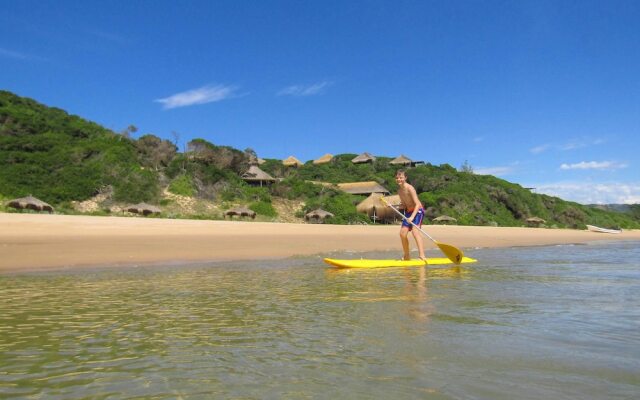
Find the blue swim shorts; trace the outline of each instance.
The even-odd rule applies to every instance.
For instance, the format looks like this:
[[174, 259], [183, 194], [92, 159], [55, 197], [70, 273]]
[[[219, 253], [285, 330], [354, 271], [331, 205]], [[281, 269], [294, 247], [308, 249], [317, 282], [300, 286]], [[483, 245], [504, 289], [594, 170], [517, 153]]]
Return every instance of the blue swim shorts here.
[[[421, 227], [423, 221], [424, 215], [424, 210], [423, 208], [419, 208], [418, 212], [417, 212], [415, 217], [412, 222], [416, 225], [416, 226]], [[413, 210], [409, 211], [405, 209], [404, 214], [406, 218], [407, 219], [403, 219], [402, 223], [402, 227], [406, 227], [411, 231], [413, 227], [407, 220], [412, 214]]]

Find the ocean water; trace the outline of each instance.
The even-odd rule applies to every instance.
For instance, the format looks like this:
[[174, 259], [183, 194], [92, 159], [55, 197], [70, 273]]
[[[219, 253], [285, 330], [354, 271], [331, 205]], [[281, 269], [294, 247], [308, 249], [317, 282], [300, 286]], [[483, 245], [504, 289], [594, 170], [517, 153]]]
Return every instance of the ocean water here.
[[[0, 275], [0, 398], [49, 399], [390, 399], [640, 399], [640, 242], [565, 246], [466, 250], [480, 262], [459, 267], [361, 270], [336, 270], [324, 265], [320, 257], [296, 258], [277, 261], [222, 263], [205, 265], [127, 268]], [[330, 254], [339, 257], [390, 258], [397, 253]]]

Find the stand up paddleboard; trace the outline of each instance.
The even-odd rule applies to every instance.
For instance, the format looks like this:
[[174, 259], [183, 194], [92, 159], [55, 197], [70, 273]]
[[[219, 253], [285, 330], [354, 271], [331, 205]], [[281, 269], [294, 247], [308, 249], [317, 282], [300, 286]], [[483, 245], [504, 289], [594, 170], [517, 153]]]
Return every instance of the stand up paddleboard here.
[[[402, 260], [384, 260], [362, 259], [337, 259], [325, 258], [324, 261], [331, 266], [339, 268], [373, 268], [396, 267], [406, 267], [453, 264], [452, 260], [442, 257], [444, 258], [428, 258], [426, 263], [419, 259], [415, 259], [406, 261]], [[463, 257], [460, 263], [463, 264], [476, 262], [477, 260], [467, 257]]]

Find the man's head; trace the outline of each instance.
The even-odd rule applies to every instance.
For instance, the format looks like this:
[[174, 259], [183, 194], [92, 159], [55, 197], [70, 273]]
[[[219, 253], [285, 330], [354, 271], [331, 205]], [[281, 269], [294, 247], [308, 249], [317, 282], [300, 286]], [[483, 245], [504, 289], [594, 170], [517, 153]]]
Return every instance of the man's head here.
[[406, 173], [404, 170], [400, 169], [401, 170], [397, 170], [395, 176], [396, 182], [400, 185], [404, 184], [406, 181]]

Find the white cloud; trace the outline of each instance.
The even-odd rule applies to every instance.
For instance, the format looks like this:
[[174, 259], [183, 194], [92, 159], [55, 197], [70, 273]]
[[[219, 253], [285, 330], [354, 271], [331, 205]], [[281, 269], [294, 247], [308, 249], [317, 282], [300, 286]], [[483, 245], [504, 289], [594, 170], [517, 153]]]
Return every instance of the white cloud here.
[[287, 95], [299, 97], [317, 95], [321, 94], [333, 83], [328, 81], [321, 82], [309, 85], [294, 85], [286, 87], [281, 90], [276, 94], [279, 96]]
[[539, 154], [547, 150], [550, 146], [549, 144], [544, 144], [530, 149], [530, 152], [534, 154]]
[[0, 48], [0, 57], [9, 58], [19, 60], [27, 60], [46, 61], [46, 59], [38, 56], [22, 53], [3, 48]]
[[605, 143], [605, 139], [596, 138], [598, 139], [579, 139], [573, 140], [569, 142], [559, 146], [559, 149], [565, 151], [569, 151], [584, 148], [586, 147], [599, 145]]
[[575, 139], [563, 144], [544, 144], [534, 147], [529, 150], [533, 154], [539, 154], [548, 150], [551, 149], [563, 151], [570, 151], [587, 147], [600, 145], [606, 142], [604, 139], [596, 138], [598, 139]]
[[603, 183], [581, 182], [559, 182], [557, 183], [551, 183], [535, 185], [527, 185], [535, 188], [535, 193], [542, 193], [583, 204], [635, 204], [640, 203], [640, 183], [622, 184], [624, 183]]
[[473, 169], [474, 174], [481, 175], [486, 175], [503, 176], [508, 175], [513, 172], [513, 167], [509, 166], [497, 166], [495, 167], [481, 167]]
[[27, 55], [13, 51], [2, 48], [0, 48], [0, 56], [8, 58], [21, 59], [27, 59], [28, 57]]
[[217, 102], [231, 97], [236, 89], [234, 86], [214, 85], [216, 86], [206, 86], [199, 88], [190, 90], [172, 95], [168, 97], [154, 100], [155, 102], [162, 103], [164, 109], [169, 109], [213, 102]]
[[560, 167], [561, 170], [585, 170], [592, 169], [609, 170], [622, 169], [627, 167], [627, 164], [611, 161], [607, 161], [597, 162], [595, 161], [585, 162], [584, 161], [579, 163], [569, 164], [563, 163]]

